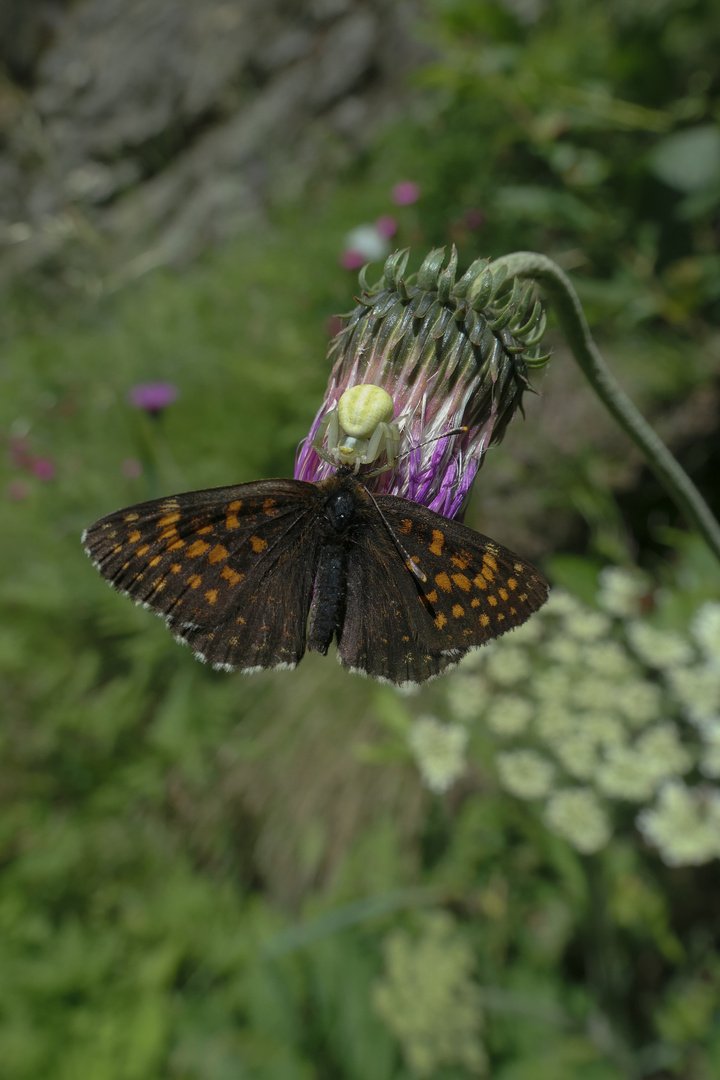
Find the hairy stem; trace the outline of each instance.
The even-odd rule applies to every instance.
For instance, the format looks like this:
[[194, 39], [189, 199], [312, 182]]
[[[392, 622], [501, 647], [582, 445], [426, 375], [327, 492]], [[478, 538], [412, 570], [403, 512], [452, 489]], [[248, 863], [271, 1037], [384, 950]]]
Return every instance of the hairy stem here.
[[720, 561], [720, 525], [697, 488], [664, 444], [628, 398], [607, 367], [592, 337], [578, 297], [567, 275], [548, 257], [532, 252], [517, 252], [493, 261], [488, 268], [495, 271], [504, 265], [509, 277], [532, 278], [540, 284], [551, 302], [576, 360], [593, 388], [607, 409], [643, 453], [653, 471], [690, 523], [697, 529]]

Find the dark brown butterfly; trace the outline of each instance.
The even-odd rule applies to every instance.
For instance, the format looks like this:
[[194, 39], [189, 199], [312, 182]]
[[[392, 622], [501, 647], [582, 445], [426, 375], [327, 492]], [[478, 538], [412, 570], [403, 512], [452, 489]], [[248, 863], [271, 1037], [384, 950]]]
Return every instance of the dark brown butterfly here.
[[252, 672], [268, 668], [294, 668], [307, 649], [325, 654], [335, 637], [341, 663], [347, 668], [396, 685], [420, 683], [454, 665], [468, 651], [525, 622], [547, 600], [548, 584], [530, 564], [490, 539], [411, 501], [385, 494], [372, 495], [348, 465], [320, 483], [275, 479], [188, 493], [139, 504], [100, 519], [82, 536], [86, 551], [98, 569], [116, 589], [164, 617], [177, 639], [190, 645], [197, 658], [219, 669]]

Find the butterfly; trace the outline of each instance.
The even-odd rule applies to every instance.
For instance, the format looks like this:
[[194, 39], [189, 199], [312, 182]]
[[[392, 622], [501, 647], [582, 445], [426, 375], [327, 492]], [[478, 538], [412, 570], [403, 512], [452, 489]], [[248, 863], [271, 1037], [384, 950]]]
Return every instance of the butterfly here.
[[220, 669], [250, 673], [269, 668], [294, 668], [308, 649], [326, 655], [334, 638], [342, 666], [394, 685], [420, 684], [455, 664], [469, 651], [524, 623], [547, 600], [548, 584], [527, 561], [490, 539], [419, 504], [388, 494], [372, 494], [350, 466], [341, 465], [329, 478], [317, 483], [286, 479], [273, 479], [181, 494], [132, 506], [101, 518], [82, 535], [86, 551], [102, 575], [120, 592], [165, 618], [176, 638], [191, 647], [198, 659]]

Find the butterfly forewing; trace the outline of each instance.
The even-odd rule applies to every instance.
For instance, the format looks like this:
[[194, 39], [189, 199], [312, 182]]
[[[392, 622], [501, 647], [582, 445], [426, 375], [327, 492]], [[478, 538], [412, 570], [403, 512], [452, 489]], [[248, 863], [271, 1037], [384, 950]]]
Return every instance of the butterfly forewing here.
[[176, 636], [189, 644], [199, 657], [217, 666], [247, 670], [263, 667], [294, 666], [305, 652], [307, 620], [317, 559], [318, 530], [312, 527], [321, 499], [317, 486], [300, 481], [273, 480], [189, 493], [140, 504], [105, 517], [88, 529], [84, 537], [86, 550], [99, 570], [116, 588], [165, 617]]

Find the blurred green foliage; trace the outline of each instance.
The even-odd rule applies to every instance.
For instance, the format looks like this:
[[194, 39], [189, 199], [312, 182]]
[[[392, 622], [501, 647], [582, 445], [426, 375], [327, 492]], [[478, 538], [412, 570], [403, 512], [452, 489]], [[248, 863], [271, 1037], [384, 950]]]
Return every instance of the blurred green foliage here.
[[[419, 76], [415, 113], [382, 138], [357, 173], [299, 206], [278, 209], [272, 234], [213, 252], [182, 274], [162, 270], [99, 299], [18, 286], [2, 298], [0, 427], [5, 439], [0, 642], [0, 1073], [9, 1080], [156, 1080], [336, 1080], [458, 1080], [485, 1072], [497, 1080], [710, 1080], [720, 1072], [720, 974], [717, 865], [670, 868], [642, 841], [629, 812], [606, 849], [583, 856], [496, 781], [492, 744], [479, 726], [472, 735], [472, 769], [441, 797], [424, 790], [406, 736], [422, 714], [451, 718], [443, 680], [412, 699], [360, 681], [313, 656], [295, 673], [231, 677], [204, 669], [151, 617], [109, 591], [82, 554], [78, 534], [97, 515], [156, 494], [289, 473], [295, 447], [307, 430], [325, 387], [326, 319], [350, 306], [352, 286], [336, 267], [344, 232], [388, 209], [389, 185], [411, 175], [423, 189], [420, 203], [398, 211], [401, 241], [421, 249], [455, 239], [465, 260], [532, 247], [570, 268], [601, 336], [631, 365], [640, 390], [667, 397], [683, 393], [712, 370], [706, 348], [719, 320], [720, 262], [717, 254], [720, 10], [712, 0], [535, 3], [434, 0], [424, 30], [440, 54]], [[713, 575], [702, 550], [691, 546], [675, 568], [661, 569], [668, 628], [683, 629]], [[129, 408], [124, 397], [131, 384], [154, 377], [177, 383], [181, 398], [156, 421]], [[592, 604], [598, 567], [579, 557], [552, 563], [555, 578]], [[418, 1031], [407, 1002], [414, 994], [430, 1028]]]

